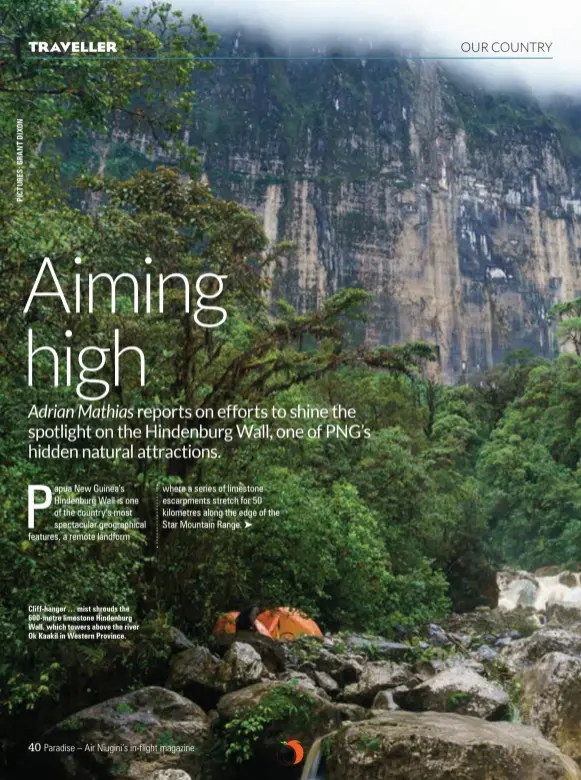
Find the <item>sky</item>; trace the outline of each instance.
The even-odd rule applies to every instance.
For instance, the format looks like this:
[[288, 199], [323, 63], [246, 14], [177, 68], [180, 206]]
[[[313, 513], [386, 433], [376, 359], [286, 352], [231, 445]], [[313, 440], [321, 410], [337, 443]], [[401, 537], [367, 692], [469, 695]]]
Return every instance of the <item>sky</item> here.
[[356, 44], [367, 46], [370, 38], [408, 47], [411, 52], [427, 56], [462, 56], [461, 44], [498, 41], [519, 42], [539, 41], [552, 43], [550, 54], [554, 59], [543, 61], [472, 61], [461, 65], [492, 85], [521, 85], [532, 88], [539, 94], [563, 93], [581, 95], [581, 0], [458, 0], [399, 0], [393, 3], [382, 0], [174, 0], [173, 5], [202, 15], [209, 24], [255, 25], [281, 41], [322, 47], [330, 39], [339, 36]]

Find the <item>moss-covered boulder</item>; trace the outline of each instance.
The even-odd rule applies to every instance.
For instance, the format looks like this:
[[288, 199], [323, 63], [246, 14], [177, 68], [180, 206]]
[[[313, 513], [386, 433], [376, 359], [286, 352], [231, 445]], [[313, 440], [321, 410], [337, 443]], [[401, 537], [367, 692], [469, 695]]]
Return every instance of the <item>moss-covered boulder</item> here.
[[325, 777], [329, 780], [441, 780], [459, 779], [466, 780], [581, 780], [581, 771], [573, 761], [533, 729], [508, 723], [495, 723], [460, 715], [436, 713], [413, 713], [398, 711], [390, 713], [385, 712], [370, 720], [345, 725], [323, 741], [322, 751], [325, 756]]
[[537, 662], [550, 653], [559, 652], [574, 656], [581, 656], [581, 634], [560, 629], [543, 629], [529, 637], [515, 641], [503, 649], [499, 655], [499, 661], [507, 667], [510, 672], [518, 673], [529, 667], [534, 666]]
[[[75, 780], [116, 780], [121, 777], [131, 780], [148, 780], [154, 773], [172, 769], [184, 772], [194, 780], [201, 779], [203, 756], [210, 734], [210, 725], [207, 716], [199, 706], [172, 691], [152, 686], [108, 700], [78, 712], [60, 723], [45, 736], [44, 742], [56, 749], [46, 748], [42, 753], [44, 765], [51, 777]], [[63, 752], [62, 745], [72, 746], [74, 750]]]
[[581, 658], [576, 658], [556, 651], [545, 656], [538, 663], [524, 671], [518, 678], [522, 687], [520, 706], [522, 719], [539, 729], [546, 737], [559, 746], [564, 753], [581, 763]]
[[444, 671], [410, 690], [394, 691], [394, 702], [403, 709], [418, 712], [433, 710], [443, 712], [452, 712], [492, 720], [504, 719], [509, 713], [509, 696], [499, 685], [486, 679], [471, 669], [459, 666]]
[[[278, 777], [281, 769], [277, 755], [281, 749], [281, 743], [291, 738], [299, 740], [305, 749], [309, 749], [316, 739], [336, 729], [343, 719], [337, 707], [324, 698], [292, 683], [265, 681], [225, 695], [219, 702], [217, 709], [219, 720], [215, 725], [215, 734], [218, 742], [217, 749], [230, 764], [236, 764], [238, 768], [235, 777]], [[230, 777], [227, 766], [219, 777]]]

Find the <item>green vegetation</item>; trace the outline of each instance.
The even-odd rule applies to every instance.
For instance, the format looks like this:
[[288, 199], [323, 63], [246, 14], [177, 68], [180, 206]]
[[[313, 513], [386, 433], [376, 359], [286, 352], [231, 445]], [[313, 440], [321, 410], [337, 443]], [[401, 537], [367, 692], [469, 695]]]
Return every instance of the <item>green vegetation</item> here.
[[577, 356], [581, 356], [581, 296], [573, 300], [555, 305], [549, 312], [549, 317], [558, 320], [557, 330], [557, 334], [564, 346], [572, 346]]
[[176, 739], [175, 735], [171, 729], [167, 729], [159, 733], [156, 743], [158, 747], [168, 747], [180, 745], [184, 744], [183, 740]]
[[[20, 4], [0, 2], [8, 42], [0, 91], [0, 132], [12, 139], [16, 117], [27, 111], [26, 201], [16, 206], [13, 195], [14, 170], [11, 151], [1, 167], [0, 379], [0, 520], [3, 538], [0, 553], [0, 714], [11, 735], [30, 709], [50, 720], [56, 710], [70, 713], [89, 688], [94, 697], [154, 679], [169, 654], [171, 624], [195, 638], [206, 640], [218, 613], [256, 601], [267, 605], [288, 604], [307, 611], [326, 629], [408, 636], [423, 624], [487, 601], [494, 589], [494, 568], [505, 563], [528, 567], [575, 564], [581, 556], [581, 356], [571, 353], [549, 362], [518, 354], [471, 386], [441, 387], [426, 377], [433, 349], [421, 343], [374, 349], [357, 345], [352, 333], [365, 317], [366, 293], [343, 288], [316, 310], [299, 314], [284, 301], [266, 302], [271, 281], [267, 274], [285, 248], [269, 245], [258, 220], [234, 201], [221, 199], [196, 177], [187, 178], [194, 160], [180, 145], [183, 118], [197, 106], [183, 90], [198, 64], [190, 55], [211, 50], [214, 40], [196, 17], [189, 24], [162, 5], [124, 17], [109, 3], [61, 0]], [[37, 364], [37, 382], [29, 389], [22, 368], [26, 363], [26, 328], [30, 324], [39, 343], [63, 346], [65, 329], [72, 329], [75, 350], [89, 343], [109, 349], [114, 328], [119, 329], [121, 345], [138, 345], [146, 355], [147, 383], [142, 389], [135, 366], [126, 361], [108, 401], [118, 406], [180, 406], [202, 409], [213, 433], [222, 426], [216, 410], [228, 405], [266, 409], [270, 425], [288, 428], [289, 437], [219, 441], [215, 459], [28, 460], [26, 454], [29, 406], [79, 404], [73, 388], [52, 386], [51, 363]], [[155, 257], [155, 271], [196, 277], [207, 271], [229, 279], [220, 303], [229, 313], [227, 324], [216, 330], [199, 329], [190, 313], [184, 314], [179, 285], [168, 290], [164, 314], [134, 315], [127, 295], [120, 317], [100, 302], [94, 313], [65, 314], [54, 302], [37, 304], [26, 321], [22, 312], [42, 256], [52, 257], [67, 297], [74, 291], [75, 254], [90, 268], [115, 275], [129, 269], [143, 281], [145, 255]], [[123, 542], [28, 541], [24, 491], [26, 484], [109, 484], [114, 481], [139, 501], [138, 519], [148, 524]], [[226, 483], [259, 485], [265, 517], [247, 534], [200, 531], [189, 535], [165, 529], [157, 537], [154, 519], [157, 486], [217, 486]], [[62, 136], [82, 128], [78, 154], [90, 159], [98, 150], [95, 133], [109, 132], [129, 115], [162, 135], [180, 168], [142, 166], [139, 155], [117, 154], [105, 174], [77, 178], [73, 195], [62, 185], [58, 154]], [[142, 627], [136, 636], [124, 642], [42, 641], [28, 638], [28, 605], [125, 605]], [[161, 59], [185, 51], [183, 65], [119, 60], [113, 67], [90, 60], [30, 62], [18, 48], [20, 26], [49, 41], [66, 20], [73, 36], [118, 40], [122, 51], [156, 52]], [[229, 757], [246, 760], [259, 736], [277, 719], [309, 717], [305, 695], [293, 688], [270, 695], [227, 725]], [[366, 435], [356, 438], [295, 436], [299, 423], [277, 413], [302, 407], [354, 407]], [[364, 164], [358, 152], [339, 147], [341, 116], [320, 115], [316, 131], [330, 139], [323, 174], [331, 178], [344, 172], [337, 161]], [[298, 106], [285, 106], [289, 75], [275, 65], [269, 73], [279, 99], [273, 108], [294, 134], [304, 119]], [[578, 301], [554, 311], [563, 320], [561, 336], [576, 347], [580, 343]], [[347, 115], [356, 123], [373, 97], [355, 88], [358, 64], [353, 64], [346, 82], [353, 85]], [[402, 110], [404, 85], [396, 71], [385, 77]], [[401, 109], [386, 131], [389, 142], [402, 141]], [[207, 132], [226, 148], [228, 128], [209, 126]], [[320, 100], [316, 82], [305, 81], [310, 109]], [[354, 233], [369, 228], [353, 213], [346, 217]], [[104, 366], [98, 377], [112, 383], [112, 369]], [[307, 434], [317, 423], [300, 421]]]
[[459, 709], [466, 707], [470, 700], [471, 694], [468, 692], [457, 691], [452, 693], [448, 696], [447, 703], [446, 711], [453, 712]]
[[79, 717], [75, 716], [71, 716], [63, 721], [62, 720], [61, 726], [63, 730], [74, 731], [79, 730], [83, 725], [83, 721]]
[[358, 745], [360, 750], [364, 753], [372, 754], [377, 752], [380, 747], [380, 741], [378, 736], [362, 730], [358, 736]]
[[[567, 98], [556, 98], [548, 105], [537, 100], [534, 95], [518, 89], [503, 92], [497, 91], [493, 92], [478, 84], [457, 75], [449, 79], [449, 86], [442, 97], [450, 128], [454, 132], [464, 128], [469, 147], [474, 151], [481, 151], [490, 155], [492, 150], [507, 148], [507, 144], [517, 144], [525, 141], [538, 155], [548, 143], [558, 156], [576, 169], [581, 165], [581, 142], [579, 138], [579, 107], [575, 101]], [[565, 216], [565, 211], [557, 216]]]
[[501, 419], [480, 452], [475, 470], [481, 483], [484, 505], [494, 545], [502, 559], [530, 569], [557, 563], [574, 566], [579, 559], [581, 548], [581, 493], [579, 465], [581, 442], [578, 420], [581, 414], [581, 362], [576, 355], [566, 354], [553, 361], [542, 364], [530, 369], [524, 390], [506, 409]]
[[114, 757], [114, 763], [111, 769], [111, 773], [116, 776], [122, 777], [125, 776], [129, 769], [130, 763], [128, 758], [124, 756], [120, 757]]
[[134, 708], [129, 704], [125, 702], [121, 702], [118, 706], [117, 708], [117, 712], [123, 714], [129, 713], [133, 713], [134, 712]]
[[253, 756], [256, 743], [264, 739], [267, 729], [278, 726], [277, 731], [284, 729], [287, 734], [307, 727], [313, 718], [313, 710], [312, 697], [291, 683], [275, 688], [262, 697], [259, 703], [247, 709], [241, 709], [225, 725], [225, 756], [239, 763], [247, 761]]

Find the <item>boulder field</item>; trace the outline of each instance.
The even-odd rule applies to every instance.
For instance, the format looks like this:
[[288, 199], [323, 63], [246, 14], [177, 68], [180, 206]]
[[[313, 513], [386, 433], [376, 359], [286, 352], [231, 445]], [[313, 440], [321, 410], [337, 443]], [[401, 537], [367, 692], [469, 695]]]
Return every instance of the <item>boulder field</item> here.
[[[244, 633], [212, 648], [193, 643], [178, 630], [165, 681], [160, 685], [141, 688], [74, 713], [38, 738], [50, 748], [31, 758], [31, 769], [64, 780], [232, 780], [287, 777], [291, 780], [451, 780], [581, 780], [581, 633], [574, 606], [559, 609], [549, 604], [542, 612], [525, 605], [512, 610], [482, 608], [473, 613], [453, 616], [444, 626], [427, 625], [421, 635], [397, 642], [369, 635], [344, 634], [282, 642]], [[296, 766], [282, 768], [281, 745], [290, 738], [301, 741], [306, 759]]]

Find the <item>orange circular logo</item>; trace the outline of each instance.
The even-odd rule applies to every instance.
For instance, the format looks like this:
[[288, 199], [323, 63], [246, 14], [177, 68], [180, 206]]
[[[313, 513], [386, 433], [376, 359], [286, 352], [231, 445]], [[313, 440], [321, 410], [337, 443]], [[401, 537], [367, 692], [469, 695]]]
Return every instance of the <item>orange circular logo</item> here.
[[291, 740], [282, 742], [282, 746], [277, 753], [277, 757], [280, 763], [284, 766], [291, 766], [301, 763], [304, 758], [304, 750], [301, 744], [298, 740]]

